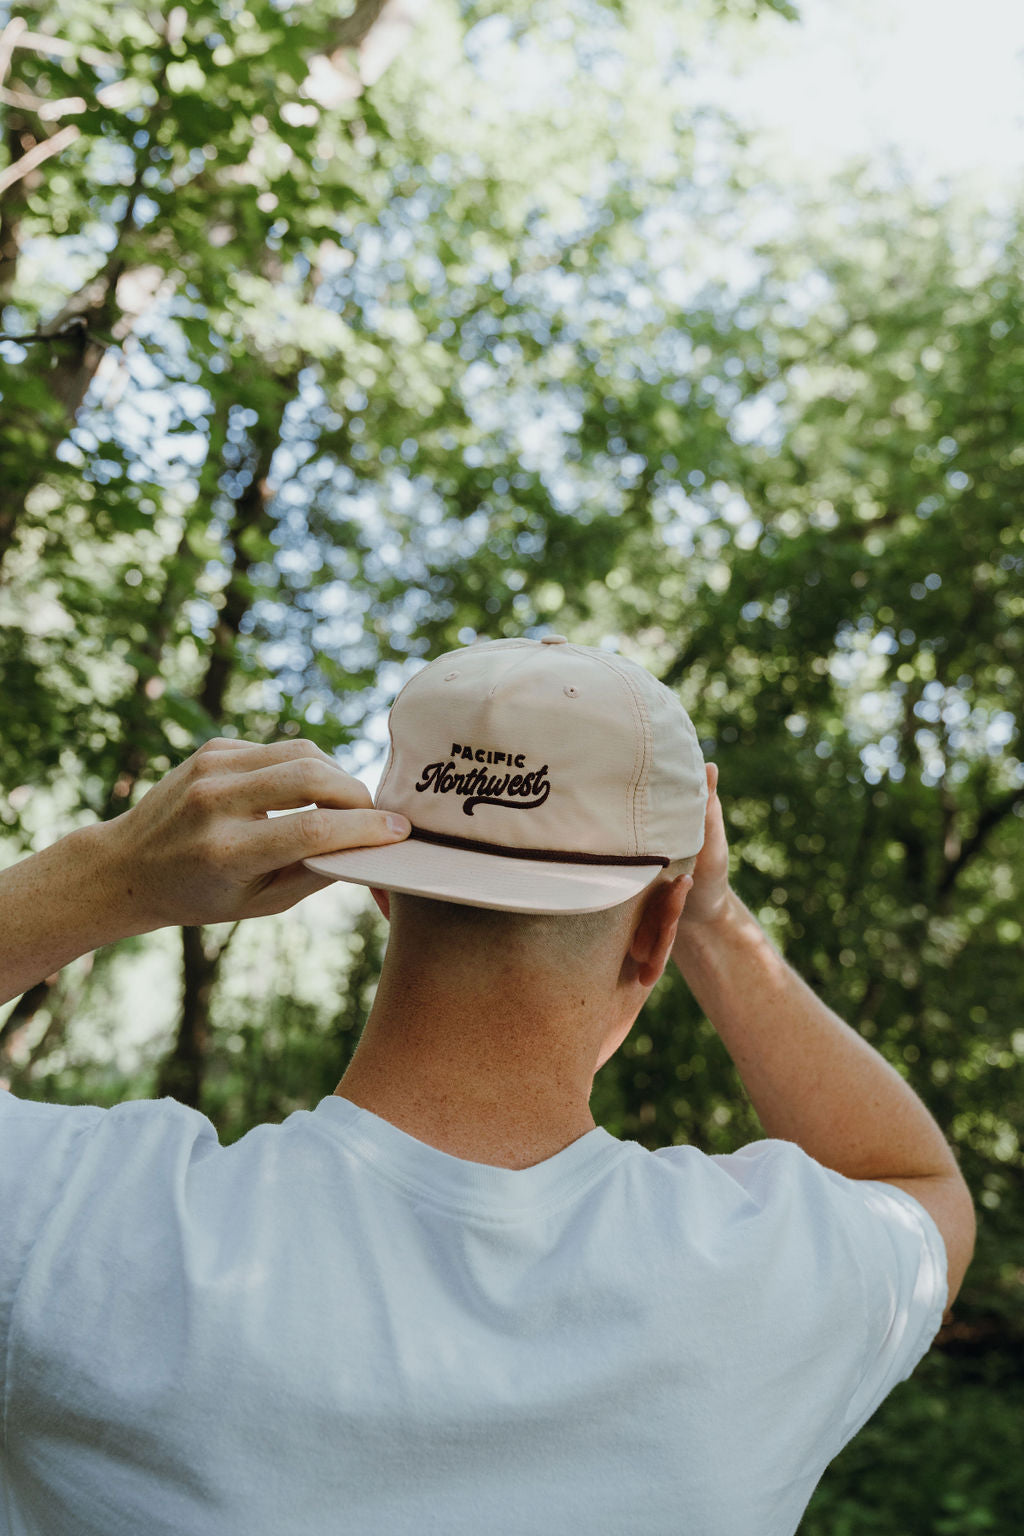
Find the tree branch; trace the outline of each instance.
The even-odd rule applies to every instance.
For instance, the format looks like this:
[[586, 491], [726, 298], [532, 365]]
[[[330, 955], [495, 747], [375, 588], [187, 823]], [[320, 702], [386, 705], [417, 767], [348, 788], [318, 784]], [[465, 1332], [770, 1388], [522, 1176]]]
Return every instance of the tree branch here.
[[9, 67], [14, 47], [18, 45], [20, 39], [23, 45], [27, 32], [27, 24], [22, 17], [14, 17], [0, 33], [0, 85], [4, 81]]
[[332, 30], [330, 40], [334, 48], [357, 48], [377, 21], [388, 0], [359, 0], [351, 15], [338, 22]]
[[80, 137], [81, 131], [76, 125], [68, 125], [50, 137], [38, 143], [15, 162], [0, 171], [0, 196], [16, 182], [28, 174], [47, 159], [60, 152]]
[[993, 828], [1009, 815], [1024, 807], [1024, 790], [1017, 789], [1010, 792], [1002, 798], [991, 803], [980, 813], [974, 834], [964, 841], [956, 857], [946, 861], [946, 867], [938, 887], [939, 896], [945, 896], [953, 887], [966, 865], [979, 853]]

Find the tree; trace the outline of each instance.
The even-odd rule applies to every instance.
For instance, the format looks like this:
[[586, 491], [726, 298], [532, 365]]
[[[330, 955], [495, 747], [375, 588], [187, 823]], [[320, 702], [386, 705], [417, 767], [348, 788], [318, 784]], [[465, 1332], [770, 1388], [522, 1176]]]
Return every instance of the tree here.
[[[49, 781], [71, 752], [82, 781], [76, 804], [109, 817], [127, 806], [141, 781], [218, 732], [261, 738], [304, 730], [329, 751], [346, 742], [391, 686], [383, 661], [405, 666], [432, 646], [453, 644], [485, 614], [508, 629], [543, 621], [564, 593], [602, 576], [627, 529], [644, 520], [643, 496], [616, 486], [607, 511], [578, 507], [590, 480], [608, 475], [604, 442], [586, 446], [574, 493], [556, 493], [547, 474], [525, 464], [516, 421], [483, 422], [483, 396], [503, 390], [514, 371], [520, 412], [596, 410], [604, 391], [601, 345], [610, 328], [598, 304], [587, 329], [566, 318], [549, 347], [553, 283], [578, 282], [590, 265], [614, 294], [635, 244], [628, 229], [652, 183], [614, 151], [608, 110], [576, 75], [594, 41], [578, 18], [558, 44], [573, 92], [572, 131], [538, 137], [514, 174], [506, 168], [505, 124], [492, 116], [467, 146], [465, 129], [487, 94], [471, 77], [450, 12], [425, 66], [449, 82], [443, 115], [406, 85], [384, 116], [337, 71], [339, 30], [323, 7], [173, 10], [143, 17], [97, 1], [89, 11], [47, 12], [35, 33], [20, 32], [19, 89], [39, 119], [58, 104], [77, 115], [79, 135], [57, 174], [19, 177], [19, 203], [8, 209], [9, 332], [36, 339], [10, 351], [0, 381], [11, 424], [0, 522], [7, 531], [5, 571], [18, 618], [5, 629], [3, 662], [12, 698], [1, 773], [19, 793]], [[183, 1012], [175, 1051], [195, 1096], [217, 943], [184, 939]], [[526, 40], [525, 21], [466, 8], [459, 22], [500, 25], [513, 51]], [[659, 132], [678, 152], [667, 178], [675, 181], [691, 138], [666, 115]], [[17, 1005], [4, 1028], [15, 1033], [50, 993], [43, 983]], [[584, 194], [603, 163], [614, 167], [603, 198]], [[609, 40], [624, 31], [614, 12], [591, 10]], [[59, 252], [73, 250], [83, 269], [69, 286]], [[369, 25], [377, 10], [362, 4], [350, 21]]]
[[[190, 360], [163, 370], [165, 380], [200, 378], [216, 424], [208, 448], [223, 448], [236, 488], [226, 530], [230, 572], [198, 698], [171, 692], [160, 712], [200, 738], [215, 733], [234, 659], [233, 646], [248, 605], [246, 538], [267, 527], [267, 479], [280, 425], [273, 416], [295, 390], [295, 359], [271, 360], [259, 387], [263, 427], [239, 448], [238, 414], [229, 388], [208, 388], [224, 370], [219, 334], [229, 333], [238, 270], [269, 284], [283, 268], [292, 227], [297, 252], [325, 222], [311, 205], [310, 130], [321, 108], [295, 102], [298, 92], [333, 105], [332, 132], [362, 117], [342, 117], [395, 56], [420, 6], [363, 0], [343, 22], [319, 9], [222, 13], [216, 8], [142, 15], [103, 5], [40, 11], [34, 33], [23, 16], [9, 23], [0, 42], [0, 83], [15, 49], [22, 58], [7, 136], [10, 165], [0, 177], [0, 290], [11, 296], [16, 334], [30, 338], [0, 370], [7, 428], [0, 456], [0, 564], [14, 553], [14, 580], [26, 576], [30, 603], [55, 582], [74, 638], [48, 647], [58, 675], [27, 647], [22, 624], [5, 630], [3, 662], [10, 703], [6, 767], [21, 784], [43, 781], [77, 732], [71, 709], [96, 686], [81, 661], [80, 629], [91, 629], [100, 655], [110, 644], [111, 613], [119, 613], [124, 667], [107, 734], [90, 729], [87, 764], [104, 782], [103, 815], [122, 810], [155, 751], [166, 764], [167, 739], [152, 705], [167, 692], [162, 670], [201, 572], [205, 519], [182, 504], [160, 520], [171, 537], [147, 583], [134, 562], [120, 574], [138, 590], [135, 603], [113, 602], [83, 570], [82, 522], [106, 564], [112, 546], [135, 551], [159, 515], [160, 465], [152, 479], [138, 444], [124, 438], [113, 418], [140, 329], [177, 307]], [[181, 1051], [198, 1062], [208, 990], [202, 939], [185, 934]], [[85, 247], [88, 275], [58, 301], [64, 271], [49, 290], [34, 283], [30, 250], [40, 241]], [[77, 426], [89, 387], [121, 350], [121, 379], [113, 378], [113, 413], [100, 404]], [[28, 992], [4, 1022], [8, 1039], [29, 1021], [51, 990], [47, 981]], [[43, 180], [42, 162], [76, 142], [79, 152], [67, 170]], [[294, 195], [300, 217], [270, 221], [280, 182]], [[47, 124], [73, 112], [80, 121], [51, 135]], [[346, 188], [332, 200], [337, 210], [359, 194]], [[217, 221], [209, 239], [195, 239], [200, 222]], [[277, 102], [273, 132], [259, 109]], [[307, 173], [301, 186], [289, 169], [293, 164]], [[61, 457], [72, 470], [52, 472]]]
[[[1020, 507], [1021, 216], [998, 222], [952, 203], [929, 207], [858, 185], [834, 222], [823, 207], [798, 208], [799, 239], [762, 250], [761, 278], [744, 293], [718, 292], [719, 340], [708, 355], [704, 394], [733, 397], [732, 436], [745, 453], [667, 465], [655, 491], [658, 538], [640, 537], [608, 575], [599, 626], [633, 636], [633, 649], [679, 690], [701, 729], [705, 754], [717, 761], [739, 888], [799, 972], [914, 1082], [952, 1140], [980, 1209], [979, 1251], [938, 1356], [892, 1402], [823, 1488], [809, 1530], [1003, 1529], [1020, 1494], [1013, 1453], [1021, 1336], [1019, 1249], [1023, 1234], [1024, 1037], [1018, 1017], [1024, 770], [1020, 761], [1024, 528]], [[613, 1129], [652, 1146], [685, 1139], [725, 1152], [758, 1131], [720, 1044], [681, 985], [664, 989], [639, 1032], [599, 1079], [599, 1116]], [[637, 397], [622, 433], [627, 451], [643, 454], [652, 411]], [[869, 1519], [860, 1515], [870, 1463], [885, 1490]], [[950, 1433], [964, 1436], [956, 1476], [946, 1475]]]

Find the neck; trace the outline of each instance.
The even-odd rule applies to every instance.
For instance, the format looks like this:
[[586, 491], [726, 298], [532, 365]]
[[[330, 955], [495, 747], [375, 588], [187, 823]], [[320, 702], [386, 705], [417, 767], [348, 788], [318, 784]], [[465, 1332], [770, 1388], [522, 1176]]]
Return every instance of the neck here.
[[389, 949], [374, 1005], [356, 1053], [335, 1093], [382, 1117], [418, 1139], [463, 1159], [515, 1168], [544, 1161], [595, 1127], [588, 1103], [600, 1049], [609, 1021], [583, 983], [546, 978], [542, 982], [511, 965], [487, 968], [487, 985], [477, 982], [482, 966], [439, 964], [435, 956], [406, 956]]

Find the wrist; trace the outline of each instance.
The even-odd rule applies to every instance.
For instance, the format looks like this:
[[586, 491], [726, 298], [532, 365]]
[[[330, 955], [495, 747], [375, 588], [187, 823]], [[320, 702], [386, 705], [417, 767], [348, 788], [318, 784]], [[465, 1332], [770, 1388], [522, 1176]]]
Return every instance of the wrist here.
[[111, 842], [102, 824], [77, 829], [49, 847], [4, 871], [0, 881], [0, 929], [6, 935], [0, 975], [0, 1001], [6, 1001], [85, 954], [134, 933], [146, 931], [146, 925], [135, 922], [116, 878]]
[[774, 964], [781, 959], [765, 931], [731, 886], [720, 908], [713, 918], [686, 924], [680, 922], [672, 953], [676, 965], [691, 988], [705, 985], [713, 979], [738, 968], [744, 970], [770, 957]]
[[68, 846], [68, 884], [72, 898], [84, 914], [88, 911], [88, 930], [91, 941], [90, 947], [95, 948], [152, 930], [158, 923], [149, 921], [137, 898], [136, 883], [122, 861], [118, 825], [116, 820], [94, 823], [76, 830], [63, 843]]
[[727, 886], [723, 896], [713, 913], [707, 916], [689, 915], [685, 908], [679, 923], [674, 951], [713, 942], [732, 931], [745, 920], [753, 920], [751, 915], [732, 887]]

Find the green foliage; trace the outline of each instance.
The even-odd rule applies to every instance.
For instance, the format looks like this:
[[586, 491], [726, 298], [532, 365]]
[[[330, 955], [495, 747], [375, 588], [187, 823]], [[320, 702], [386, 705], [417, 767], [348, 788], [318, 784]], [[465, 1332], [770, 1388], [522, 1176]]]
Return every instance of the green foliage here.
[[[117, 814], [145, 784], [216, 733], [262, 741], [303, 734], [358, 767], [357, 744], [421, 658], [474, 638], [558, 630], [628, 650], [678, 689], [719, 772], [737, 888], [799, 972], [917, 1086], [954, 1143], [981, 1209], [979, 1248], [950, 1336], [830, 1470], [806, 1519], [807, 1532], [1009, 1531], [1019, 1497], [1024, 1035], [1018, 1014], [1024, 777], [1021, 771], [1024, 224], [850, 182], [824, 206], [793, 209], [792, 234], [749, 249], [743, 280], [720, 278], [721, 253], [746, 239], [738, 198], [763, 196], [733, 147], [709, 192], [693, 170], [698, 130], [678, 89], [702, 17], [791, 11], [786, 3], [713, 6], [441, 4], [377, 87], [330, 104], [310, 69], [330, 48], [336, 12], [323, 5], [197, 3], [164, 11], [64, 1], [21, 14], [66, 47], [16, 53], [15, 81], [43, 103], [81, 96], [80, 139], [0, 201], [4, 334], [61, 330], [52, 342], [0, 346], [0, 789], [11, 857], [26, 845], [43, 795], [70, 821]], [[284, 948], [271, 986], [227, 956], [214, 998], [202, 1104], [227, 1140], [330, 1092], [343, 1071], [369, 1004], [382, 944], [379, 923], [367, 916], [344, 941], [327, 1001], [304, 993], [302, 965]], [[727, 1152], [759, 1131], [722, 1045], [678, 978], [663, 983], [623, 1050], [597, 1076], [593, 1112], [615, 1135]], [[133, 1075], [75, 1045], [60, 987], [11, 1076], [18, 1093], [101, 1102], [153, 1090], [164, 1039]], [[495, 92], [495, 79], [529, 80], [541, 56], [557, 82], [531, 102]], [[25, 148], [41, 122], [19, 107], [8, 140]], [[626, 59], [620, 79], [596, 65]]]
[[[572, 592], [578, 608], [643, 520], [643, 495], [593, 494], [609, 469], [603, 357], [620, 329], [606, 301], [629, 293], [630, 227], [654, 189], [614, 147], [620, 93], [586, 78], [587, 16], [609, 46], [624, 34], [613, 13], [583, 8], [557, 46], [572, 96], [572, 136], [547, 104], [536, 108], [518, 165], [509, 166], [503, 124], [484, 122], [467, 145], [462, 125], [483, 112], [485, 93], [440, 30], [422, 66], [446, 74], [444, 111], [413, 81], [397, 85], [386, 116], [365, 94], [331, 108], [309, 68], [329, 42], [332, 16], [319, 6], [179, 9], [142, 15], [100, 1], [25, 17], [73, 49], [18, 54], [20, 83], [41, 100], [81, 96], [81, 137], [50, 174], [30, 180], [13, 211], [18, 255], [3, 321], [9, 333], [36, 333], [59, 310], [83, 321], [70, 340], [11, 350], [2, 386], [10, 470], [0, 484], [0, 527], [12, 530], [7, 563], [17, 629], [29, 629], [46, 592], [57, 591], [67, 624], [33, 636], [38, 706], [81, 765], [82, 807], [103, 812], [130, 741], [157, 771], [219, 728], [261, 740], [292, 720], [330, 750], [348, 742], [391, 690], [373, 686], [387, 660], [403, 665], [480, 627], [513, 633], [546, 622]], [[524, 461], [522, 429], [568, 408], [582, 417], [571, 483]], [[3, 783], [35, 783], [39, 759], [13, 750], [0, 763]], [[584, 192], [600, 163], [612, 169], [603, 198]], [[584, 320], [576, 313], [585, 273], [596, 298]], [[507, 16], [512, 48], [523, 50], [525, 27]], [[674, 134], [676, 166], [685, 165], [690, 135]], [[94, 702], [87, 730], [77, 698]]]
[[231, 1142], [259, 1123], [279, 1121], [296, 1109], [308, 1108], [334, 1091], [351, 1058], [370, 1007], [383, 956], [384, 930], [375, 908], [366, 907], [346, 936], [341, 965], [325, 978], [327, 991], [338, 1000], [328, 1007], [297, 995], [299, 967], [282, 947], [275, 958], [275, 985], [258, 1010], [254, 1010], [252, 997], [243, 992], [222, 997], [217, 1010], [209, 1066], [204, 1085], [203, 1109], [216, 1123], [222, 1142]]
[[800, 1528], [800, 1536], [905, 1536], [912, 1531], [943, 1536], [971, 1536], [978, 1531], [1000, 1536], [1015, 1529], [1019, 1519], [1024, 1390], [1020, 1357], [976, 1359], [933, 1351], [909, 1381], [896, 1389], [869, 1423], [830, 1467], [814, 1496]]

